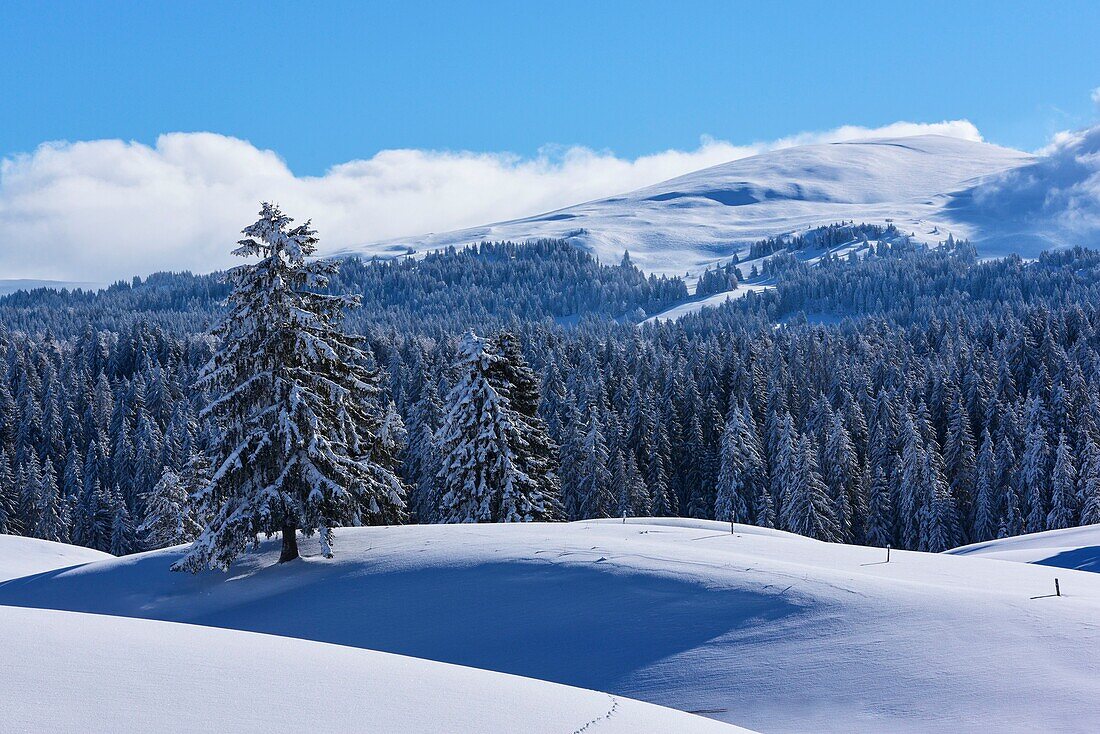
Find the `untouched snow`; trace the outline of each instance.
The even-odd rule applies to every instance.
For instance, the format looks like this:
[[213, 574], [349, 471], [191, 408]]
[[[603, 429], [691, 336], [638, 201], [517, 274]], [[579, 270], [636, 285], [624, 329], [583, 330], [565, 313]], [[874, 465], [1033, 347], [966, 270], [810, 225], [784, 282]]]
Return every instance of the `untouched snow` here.
[[112, 555], [95, 550], [66, 544], [18, 536], [0, 534], [0, 582], [15, 578], [107, 559], [114, 559]]
[[948, 554], [1032, 563], [1048, 566], [1087, 571], [1100, 572], [1100, 524], [1041, 532], [969, 545], [947, 551]]
[[907, 137], [811, 145], [779, 150], [715, 166], [629, 193], [526, 218], [447, 233], [405, 238], [343, 250], [340, 254], [386, 255], [404, 251], [407, 246], [421, 251], [488, 240], [524, 240], [548, 237], [566, 239], [593, 252], [604, 262], [616, 262], [626, 249], [645, 272], [680, 274], [743, 252], [749, 242], [781, 234], [794, 233], [844, 220], [882, 224], [892, 220], [903, 233], [915, 233], [921, 240], [936, 244], [949, 234], [976, 239], [984, 220], [980, 213], [995, 197], [987, 197], [978, 207], [971, 198], [953, 196], [981, 183], [985, 179], [1035, 162], [1034, 156], [989, 144], [933, 135]]
[[[178, 548], [106, 561], [0, 583], [0, 603], [172, 620], [298, 637], [416, 656], [603, 690], [708, 716], [762, 731], [845, 732], [1088, 731], [1100, 715], [1100, 575], [953, 555], [895, 552], [887, 565], [881, 549], [827, 544], [779, 532], [706, 521], [612, 521], [565, 524], [416, 526], [338, 530], [335, 559], [306, 558], [289, 566], [274, 566], [278, 548], [272, 541], [239, 562], [229, 574], [180, 575], [167, 570]], [[249, 675], [266, 675], [269, 659], [247, 660]], [[1052, 592], [1055, 574], [1062, 580], [1062, 598], [1030, 598]], [[338, 679], [323, 666], [308, 666], [315, 678]]]
[[0, 677], [0, 720], [5, 731], [66, 733], [217, 732], [287, 731], [470, 734], [530, 732], [537, 734], [668, 732], [702, 734], [744, 731], [714, 721], [617, 696], [396, 655], [308, 641], [190, 625], [67, 612], [0, 606], [0, 635], [4, 640], [4, 675]]

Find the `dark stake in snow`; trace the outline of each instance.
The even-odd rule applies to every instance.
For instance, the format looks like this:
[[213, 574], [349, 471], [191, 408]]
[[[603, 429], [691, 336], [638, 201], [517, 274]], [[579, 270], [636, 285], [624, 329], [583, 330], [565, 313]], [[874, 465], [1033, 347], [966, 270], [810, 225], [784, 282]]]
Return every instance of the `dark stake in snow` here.
[[345, 309], [358, 305], [358, 298], [321, 293], [338, 267], [333, 261], [306, 261], [315, 252], [317, 239], [308, 222], [290, 229], [291, 220], [274, 205], [264, 203], [258, 221], [246, 229], [235, 255], [261, 257], [258, 263], [239, 266], [228, 273], [234, 287], [226, 315], [214, 333], [222, 345], [201, 372], [196, 386], [215, 393], [205, 412], [224, 434], [213, 478], [195, 496], [205, 528], [175, 569], [197, 571], [205, 567], [225, 569], [261, 534], [283, 533], [282, 563], [298, 557], [296, 533], [320, 533], [323, 553], [330, 555], [333, 526], [400, 522], [405, 516], [404, 488], [392, 469], [396, 452], [379, 437], [385, 417], [379, 398], [378, 377], [357, 338], [341, 330]]

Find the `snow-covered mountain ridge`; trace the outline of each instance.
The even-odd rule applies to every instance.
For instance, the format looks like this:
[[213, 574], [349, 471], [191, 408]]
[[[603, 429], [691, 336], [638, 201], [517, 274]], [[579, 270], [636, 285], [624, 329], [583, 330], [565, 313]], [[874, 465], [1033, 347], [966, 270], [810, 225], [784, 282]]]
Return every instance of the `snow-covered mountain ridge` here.
[[974, 241], [983, 255], [1019, 254], [1030, 257], [1047, 248], [1090, 243], [1100, 230], [1100, 127], [1064, 138], [1040, 157], [987, 143], [935, 135], [817, 144], [784, 149], [721, 164], [628, 193], [524, 218], [451, 232], [401, 238], [342, 250], [339, 254], [391, 255], [494, 240], [566, 239], [612, 263], [628, 249], [635, 263], [647, 272], [682, 274], [743, 252], [749, 242], [844, 221], [894, 225], [932, 245], [952, 235]]

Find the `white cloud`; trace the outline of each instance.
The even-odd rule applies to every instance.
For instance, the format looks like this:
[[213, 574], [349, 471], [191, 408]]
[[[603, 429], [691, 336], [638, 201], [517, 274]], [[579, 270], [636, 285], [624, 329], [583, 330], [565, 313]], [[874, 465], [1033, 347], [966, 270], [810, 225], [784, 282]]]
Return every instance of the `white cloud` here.
[[1023, 233], [1036, 235], [1052, 245], [1094, 244], [1100, 232], [1100, 125], [1085, 130], [1060, 132], [1055, 134], [1050, 144], [1040, 151], [1041, 156], [1028, 165], [1005, 172], [982, 183], [974, 192], [981, 216], [995, 226], [1014, 234]]
[[231, 265], [229, 251], [241, 227], [251, 222], [261, 200], [275, 200], [294, 218], [312, 217], [321, 237], [323, 251], [365, 242], [466, 227], [534, 214], [630, 190], [712, 165], [782, 147], [850, 139], [934, 133], [980, 141], [978, 130], [966, 120], [927, 124], [901, 122], [874, 129], [846, 126], [825, 132], [799, 134], [771, 142], [742, 145], [706, 138], [692, 151], [669, 150], [629, 160], [583, 147], [544, 151], [532, 159], [501, 153], [386, 150], [369, 159], [340, 164], [317, 177], [295, 176], [274, 151], [259, 150], [246, 141], [212, 133], [171, 133], [160, 136], [154, 146], [116, 140], [46, 143], [33, 152], [0, 160], [0, 278], [28, 277], [102, 281], [164, 269], [208, 271]]
[[1099, 106], [1100, 106], [1100, 85], [1092, 90], [1091, 95], [1092, 102]]

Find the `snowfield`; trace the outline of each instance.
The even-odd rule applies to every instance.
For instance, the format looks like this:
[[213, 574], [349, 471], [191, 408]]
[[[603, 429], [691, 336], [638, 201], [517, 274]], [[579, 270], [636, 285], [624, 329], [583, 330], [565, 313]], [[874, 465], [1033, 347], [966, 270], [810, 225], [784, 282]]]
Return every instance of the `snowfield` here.
[[[768, 732], [841, 732], [1090, 731], [1100, 714], [1100, 575], [971, 557], [894, 551], [888, 565], [881, 549], [828, 544], [776, 531], [704, 521], [650, 519], [559, 524], [414, 526], [339, 530], [334, 560], [313, 556], [279, 568], [274, 541], [242, 559], [229, 574], [181, 575], [167, 570], [179, 548], [104, 561], [0, 583], [0, 604], [148, 618], [287, 636], [420, 657], [611, 692]], [[246, 657], [229, 677], [244, 687], [277, 677], [281, 652]], [[312, 665], [301, 647], [303, 685], [344, 685], [356, 677], [333, 673], [329, 663]], [[194, 627], [159, 627], [148, 635], [174, 646], [178, 629], [182, 647]], [[1032, 599], [1052, 592], [1055, 574], [1061, 579], [1063, 596]], [[689, 731], [641, 724], [634, 731]], [[306, 541], [304, 550], [316, 554], [316, 542]], [[168, 647], [169, 661], [183, 653]]]
[[1100, 572], [1100, 524], [1048, 531], [973, 544], [950, 550], [949, 554], [1040, 564], [1046, 566], [1096, 572]]
[[366, 650], [252, 633], [180, 624], [48, 610], [0, 607], [0, 633], [5, 641], [5, 671], [0, 680], [0, 717], [5, 731], [66, 733], [105, 732], [254, 732], [275, 728], [280, 731], [436, 732], [442, 734], [607, 732], [625, 734], [644, 731], [701, 734], [744, 731], [707, 719], [616, 696], [512, 676]]
[[0, 582], [10, 579], [113, 558], [110, 554], [87, 548], [26, 537], [0, 534]]
[[1016, 189], [999, 186], [992, 195], [958, 196], [991, 178], [1036, 162], [1035, 156], [994, 145], [934, 135], [798, 146], [714, 166], [639, 190], [530, 217], [452, 232], [404, 238], [351, 248], [333, 254], [393, 255], [411, 248], [422, 251], [485, 241], [563, 238], [595, 253], [603, 262], [615, 262], [629, 249], [633, 261], [647, 273], [682, 274], [744, 252], [748, 243], [768, 237], [799, 232], [846, 220], [879, 224], [894, 222], [903, 233], [915, 233], [920, 240], [936, 244], [951, 234], [978, 240], [989, 218], [981, 214]]

